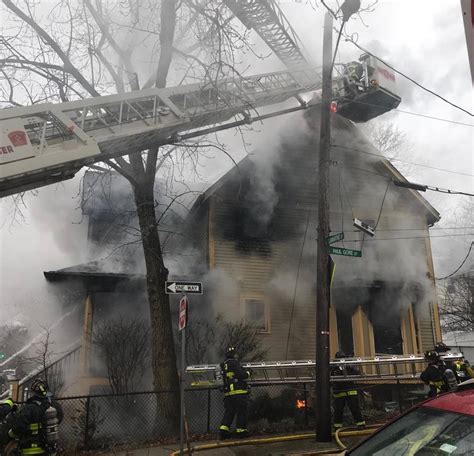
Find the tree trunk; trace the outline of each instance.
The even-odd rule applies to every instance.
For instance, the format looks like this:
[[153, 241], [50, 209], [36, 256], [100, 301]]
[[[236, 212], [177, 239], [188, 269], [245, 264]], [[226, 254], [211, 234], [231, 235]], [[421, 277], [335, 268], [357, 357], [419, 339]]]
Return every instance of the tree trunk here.
[[151, 346], [152, 366], [154, 377], [154, 390], [159, 391], [173, 391], [168, 393], [158, 394], [157, 400], [160, 412], [159, 416], [165, 418], [165, 423], [158, 423], [160, 431], [165, 426], [167, 432], [179, 432], [179, 381], [177, 369], [170, 308], [168, 296], [165, 292], [165, 282], [168, 277], [168, 271], [164, 265], [155, 212], [153, 188], [153, 182], [144, 182], [134, 186], [134, 194], [139, 224], [142, 236], [142, 241], [147, 272], [146, 281], [149, 305], [151, 325]]

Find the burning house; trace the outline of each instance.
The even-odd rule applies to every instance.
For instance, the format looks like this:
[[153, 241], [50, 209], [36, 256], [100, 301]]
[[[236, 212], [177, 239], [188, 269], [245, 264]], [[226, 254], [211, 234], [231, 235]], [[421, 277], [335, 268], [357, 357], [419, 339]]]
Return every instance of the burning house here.
[[[193, 207], [189, 223], [195, 228], [195, 243], [210, 271], [217, 271], [226, 280], [226, 287], [212, 289], [212, 306], [230, 320], [243, 320], [258, 327], [270, 360], [315, 358], [316, 271], [318, 130], [310, 127], [318, 124], [318, 113], [313, 111], [304, 119], [300, 116], [294, 117], [274, 140], [253, 156], [248, 156], [201, 195]], [[386, 159], [382, 158], [370, 143], [352, 123], [334, 115], [330, 178], [330, 225], [332, 234], [344, 233], [344, 238], [333, 245], [336, 252], [362, 256], [331, 255], [336, 267], [333, 281], [330, 315], [330, 335], [332, 356], [338, 350], [358, 356], [372, 356], [379, 354], [419, 353], [432, 347], [441, 338], [428, 228], [439, 220], [439, 213], [416, 191], [394, 186], [392, 181], [406, 180]], [[375, 236], [371, 237], [352, 226], [356, 218], [375, 228]]]
[[[315, 344], [316, 271], [318, 128], [318, 111], [314, 107], [305, 114], [291, 117], [274, 137], [199, 195], [186, 217], [186, 224], [170, 216], [166, 221], [170, 227], [177, 222], [190, 228], [183, 235], [169, 240], [167, 261], [171, 279], [192, 279], [204, 282], [204, 295], [192, 303], [199, 307], [198, 318], [213, 322], [219, 314], [227, 322], [247, 322], [256, 327], [269, 360], [314, 358]], [[393, 185], [393, 181], [404, 181], [404, 177], [383, 157], [353, 123], [334, 114], [330, 182], [330, 225], [332, 234], [338, 234], [332, 257], [336, 266], [331, 293], [330, 324], [331, 355], [340, 350], [359, 356], [386, 354], [419, 353], [432, 347], [441, 337], [428, 229], [439, 220], [439, 214], [417, 191]], [[83, 381], [77, 393], [89, 392], [96, 385], [106, 385], [106, 374], [97, 362], [98, 355], [92, 343], [95, 323], [121, 312], [147, 313], [141, 257], [121, 249], [120, 261], [107, 260], [45, 273], [49, 281], [75, 280], [84, 284], [84, 320], [79, 372]], [[95, 172], [86, 176], [82, 208], [89, 221], [89, 238], [93, 251], [114, 250], [113, 245], [141, 245], [130, 239], [130, 230], [123, 228], [133, 224], [133, 208], [131, 194], [120, 176], [98, 179]], [[354, 227], [354, 218], [376, 230], [373, 237]], [[173, 255], [173, 244], [186, 255]], [[338, 255], [353, 252], [357, 256]], [[96, 189], [87, 193], [87, 187]]]

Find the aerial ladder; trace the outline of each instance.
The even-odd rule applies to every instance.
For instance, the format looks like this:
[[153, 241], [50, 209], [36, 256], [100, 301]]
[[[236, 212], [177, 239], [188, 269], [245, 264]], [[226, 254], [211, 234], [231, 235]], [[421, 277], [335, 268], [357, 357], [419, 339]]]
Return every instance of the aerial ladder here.
[[[309, 65], [302, 52], [296, 34], [274, 0], [225, 0], [228, 6], [244, 25], [253, 28], [290, 69], [247, 77], [227, 78], [213, 82], [158, 89], [154, 88], [55, 104], [48, 103], [25, 107], [7, 108], [0, 111], [0, 198], [71, 178], [83, 167], [147, 149], [151, 147], [177, 143], [181, 141], [268, 117], [272, 115], [251, 117], [256, 108], [278, 104], [295, 97], [299, 104], [296, 108], [276, 111], [274, 115], [305, 108], [306, 104], [300, 95], [321, 88], [320, 72]], [[391, 82], [396, 80], [387, 68], [378, 69], [381, 64], [366, 59], [361, 62], [370, 78], [362, 79], [359, 85], [357, 100], [343, 97], [347, 86], [341, 78], [335, 80], [340, 106], [346, 110], [343, 115], [354, 121], [365, 121], [397, 106], [401, 98], [384, 89], [384, 78]], [[364, 86], [371, 97], [371, 103], [365, 103], [359, 99], [364, 95]], [[224, 123], [233, 117], [241, 118], [233, 122]], [[373, 96], [382, 93], [381, 97]]]

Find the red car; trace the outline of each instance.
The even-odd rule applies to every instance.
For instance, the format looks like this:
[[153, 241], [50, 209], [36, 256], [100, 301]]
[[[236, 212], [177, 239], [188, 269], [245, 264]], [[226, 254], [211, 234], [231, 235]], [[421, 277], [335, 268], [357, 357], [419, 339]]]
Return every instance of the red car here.
[[382, 428], [368, 438], [343, 454], [347, 456], [445, 456], [474, 455], [474, 379], [459, 385], [456, 391], [447, 393], [425, 401]]

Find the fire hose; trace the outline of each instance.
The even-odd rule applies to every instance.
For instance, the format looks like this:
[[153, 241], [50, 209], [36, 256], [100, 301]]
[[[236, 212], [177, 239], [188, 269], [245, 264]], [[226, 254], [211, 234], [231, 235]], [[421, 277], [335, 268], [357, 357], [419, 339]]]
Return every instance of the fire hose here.
[[[184, 454], [191, 454], [195, 452], [222, 448], [249, 445], [253, 445], [293, 441], [315, 438], [316, 434], [314, 433], [307, 433], [305, 434], [289, 435], [266, 438], [235, 440], [227, 442], [217, 442], [195, 446], [191, 448], [191, 453], [186, 449], [182, 452]], [[338, 447], [316, 451], [311, 454], [320, 455], [343, 451], [346, 447], [339, 438], [342, 437], [349, 437], [370, 435], [383, 424], [368, 425], [367, 428], [360, 430], [347, 430], [351, 428], [345, 428], [337, 430], [335, 434], [336, 443], [339, 445]], [[180, 451], [178, 450], [171, 453], [169, 456], [180, 456]]]

